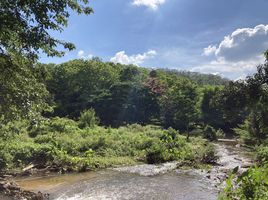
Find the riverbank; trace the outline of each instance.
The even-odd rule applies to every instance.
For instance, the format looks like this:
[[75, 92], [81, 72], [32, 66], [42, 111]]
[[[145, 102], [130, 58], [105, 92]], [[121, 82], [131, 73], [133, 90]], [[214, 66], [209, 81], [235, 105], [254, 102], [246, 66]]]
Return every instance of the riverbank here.
[[[139, 195], [147, 195], [146, 189], [151, 192], [152, 197], [174, 199], [178, 195], [185, 195], [185, 199], [193, 199], [198, 197], [197, 190], [201, 199], [206, 199], [206, 194], [210, 194], [208, 199], [215, 200], [218, 193], [223, 186], [221, 185], [224, 181], [229, 171], [238, 165], [243, 171], [249, 166], [243, 166], [246, 160], [250, 165], [251, 161], [246, 152], [240, 148], [236, 147], [234, 143], [220, 142], [216, 146], [219, 158], [218, 162], [209, 169], [188, 169], [182, 168], [178, 162], [171, 162], [158, 165], [148, 164], [136, 165], [132, 167], [117, 167], [102, 171], [73, 174], [60, 175], [52, 174], [40, 177], [36, 176], [20, 178], [16, 179], [17, 183], [24, 189], [36, 192], [40, 191], [51, 194], [51, 199], [64, 200], [69, 198], [80, 199], [92, 197], [93, 199], [99, 197], [100, 193], [107, 196], [114, 195], [119, 199], [129, 191], [131, 196]], [[110, 184], [114, 191], [107, 188]], [[165, 186], [170, 184], [172, 189]], [[166, 193], [170, 191], [171, 197]], [[167, 196], [162, 196], [161, 192]], [[174, 193], [173, 189], [178, 191]], [[187, 184], [189, 189], [187, 192]], [[182, 179], [186, 181], [184, 183]], [[137, 189], [137, 183], [139, 186]], [[136, 189], [140, 191], [134, 191]]]
[[18, 184], [5, 178], [0, 178], [0, 199], [3, 200], [48, 200], [49, 198], [49, 194], [45, 194], [40, 192], [41, 191], [35, 192], [31, 191], [22, 189]]
[[213, 162], [213, 149], [210, 145], [200, 138], [192, 138], [188, 141], [186, 137], [182, 135], [177, 131], [171, 128], [166, 130], [160, 127], [151, 125], [143, 126], [135, 124], [117, 128], [108, 128], [97, 126], [93, 128], [79, 128], [78, 123], [70, 119], [56, 118], [42, 123], [39, 128], [29, 130], [28, 125], [18, 121], [19, 125], [13, 124], [9, 129], [19, 126], [21, 132], [12, 134], [0, 141], [0, 155], [2, 158], [0, 162], [0, 170], [4, 171], [21, 170], [33, 165], [32, 169], [43, 169], [47, 167], [53, 168], [61, 173], [74, 172], [80, 172], [97, 169], [104, 169], [110, 167], [126, 165], [134, 165], [140, 163], [144, 163], [155, 164], [173, 161], [186, 161], [192, 163], [205, 163]]
[[[0, 141], [0, 169], [7, 174], [18, 176], [46, 175], [50, 173], [57, 173], [62, 174], [74, 172], [84, 172], [117, 167], [120, 166], [131, 166], [141, 164], [156, 164], [175, 161], [179, 162], [189, 166], [196, 166], [215, 162], [215, 149], [207, 142], [201, 138], [195, 137], [188, 139], [177, 131], [171, 128], [166, 130], [160, 127], [151, 125], [143, 126], [135, 124], [117, 128], [108, 128], [97, 126], [90, 128], [80, 128], [77, 122], [69, 119], [59, 118], [55, 118], [42, 122], [39, 127], [29, 129], [28, 125], [22, 121], [15, 122], [6, 127], [9, 136]], [[19, 128], [19, 132], [11, 132]]]

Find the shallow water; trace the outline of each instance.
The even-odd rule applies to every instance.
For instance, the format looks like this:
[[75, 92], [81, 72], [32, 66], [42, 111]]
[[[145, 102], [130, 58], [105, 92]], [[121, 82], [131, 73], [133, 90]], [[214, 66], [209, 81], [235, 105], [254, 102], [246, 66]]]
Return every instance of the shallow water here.
[[[40, 179], [43, 183], [44, 189], [40, 188], [40, 183], [38, 179], [35, 179], [31, 181], [24, 181], [19, 183], [24, 189], [39, 190], [46, 192], [50, 192], [51, 196], [51, 199], [60, 200], [71, 200], [112, 199], [151, 199], [190, 200], [194, 200], [198, 199], [203, 200], [214, 200], [217, 196], [217, 190], [210, 187], [210, 183], [203, 179], [201, 175], [194, 174], [194, 175], [176, 173], [175, 171], [168, 173], [155, 176], [141, 176], [137, 174], [125, 173], [109, 170], [104, 171], [87, 173], [83, 174], [79, 174], [84, 176], [82, 180], [72, 184], [63, 183], [63, 179], [68, 178], [62, 176]], [[76, 176], [69, 176], [72, 179]], [[55, 184], [54, 188], [49, 187]]]
[[59, 175], [44, 177], [35, 177], [17, 180], [17, 182], [23, 189], [34, 191], [41, 191], [50, 194], [51, 199], [58, 200], [102, 200], [106, 199], [115, 200], [135, 199], [146, 200], [144, 199], [165, 200], [213, 200], [217, 199], [217, 195], [219, 190], [216, 186], [223, 180], [218, 177], [226, 175], [221, 171], [230, 170], [237, 166], [241, 166], [246, 162], [250, 162], [250, 160], [240, 148], [236, 148], [233, 144], [219, 143], [215, 145], [219, 151], [219, 166], [214, 167], [211, 171], [208, 178], [208, 173], [200, 170], [174, 170], [176, 165], [174, 162], [161, 165], [143, 165], [131, 167], [125, 167], [95, 172], [90, 172], [77, 174]]

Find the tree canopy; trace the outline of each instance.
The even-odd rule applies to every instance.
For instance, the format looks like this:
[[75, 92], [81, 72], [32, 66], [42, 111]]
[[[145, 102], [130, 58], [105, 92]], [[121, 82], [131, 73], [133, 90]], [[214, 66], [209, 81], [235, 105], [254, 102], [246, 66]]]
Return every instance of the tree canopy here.
[[58, 50], [59, 45], [66, 49], [70, 50], [74, 49], [74, 44], [54, 38], [50, 35], [51, 31], [63, 31], [63, 28], [67, 26], [71, 10], [79, 13], [89, 14], [93, 12], [92, 8], [88, 7], [88, 0], [76, 1], [78, 0], [33, 0], [29, 1], [25, 0], [5, 0], [0, 2], [0, 54], [7, 54], [10, 50], [32, 59], [38, 57], [40, 50], [49, 56], [62, 56], [65, 52]]
[[48, 101], [49, 94], [44, 83], [39, 75], [41, 75], [37, 69], [36, 65], [39, 53], [44, 53], [49, 56], [62, 56], [65, 51], [60, 49], [66, 49], [70, 50], [74, 49], [74, 44], [51, 37], [51, 31], [63, 31], [63, 28], [67, 26], [69, 17], [72, 10], [80, 14], [89, 14], [94, 11], [88, 6], [88, 0], [79, 1], [73, 0], [10, 0], [0, 1], [0, 86], [1, 92], [0, 97], [0, 119], [4, 118], [4, 121], [15, 119], [19, 117], [25, 117], [29, 118], [48, 110], [49, 106]]

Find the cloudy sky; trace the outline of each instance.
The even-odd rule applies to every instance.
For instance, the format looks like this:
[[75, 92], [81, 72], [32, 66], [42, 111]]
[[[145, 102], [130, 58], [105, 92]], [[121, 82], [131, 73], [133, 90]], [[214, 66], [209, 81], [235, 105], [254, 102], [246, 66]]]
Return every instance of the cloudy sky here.
[[254, 72], [256, 66], [264, 61], [262, 54], [268, 47], [268, 0], [91, 0], [91, 5], [95, 12], [93, 15], [87, 16], [72, 14], [70, 20], [68, 28], [62, 33], [54, 33], [55, 37], [72, 42], [76, 44], [76, 50], [68, 53], [62, 58], [47, 58], [42, 55], [41, 62], [54, 62], [59, 63], [77, 58], [89, 59], [95, 56], [101, 57], [105, 61], [119, 62], [125, 64], [134, 64], [139, 66], [168, 68], [217, 74], [233, 79], [237, 79], [242, 78]]

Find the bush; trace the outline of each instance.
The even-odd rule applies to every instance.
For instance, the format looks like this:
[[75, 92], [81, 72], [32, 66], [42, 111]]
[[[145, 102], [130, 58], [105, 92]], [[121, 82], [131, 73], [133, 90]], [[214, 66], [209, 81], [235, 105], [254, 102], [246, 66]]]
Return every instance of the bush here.
[[25, 133], [27, 133], [27, 122], [23, 120], [21, 121], [13, 121], [9, 122], [6, 124], [1, 124], [0, 122], [0, 139], [3, 140], [9, 139], [15, 137], [20, 134]]
[[30, 137], [35, 137], [39, 135], [44, 135], [52, 133], [63, 133], [65, 134], [73, 132], [78, 131], [77, 123], [76, 122], [72, 120], [67, 118], [63, 118], [55, 117], [56, 118], [46, 119], [45, 119], [39, 123], [39, 124], [30, 128], [28, 132]]
[[209, 139], [207, 140], [213, 141], [217, 140], [216, 132], [214, 128], [208, 125], [204, 128], [203, 134], [204, 132], [204, 138]]
[[79, 127], [82, 128], [90, 127], [92, 128], [96, 125], [98, 125], [99, 121], [98, 117], [97, 117], [95, 112], [93, 108], [86, 110], [81, 113], [79, 120]]
[[180, 133], [176, 130], [172, 128], [168, 128], [170, 129], [164, 131], [165, 135], [169, 137], [173, 140], [175, 140], [179, 134]]
[[216, 133], [216, 138], [219, 139], [220, 138], [224, 138], [225, 134], [222, 129], [218, 129]]
[[195, 127], [192, 131], [191, 129], [190, 135], [194, 137], [203, 136], [204, 135], [203, 132], [204, 129], [200, 127]]
[[[226, 182], [226, 186], [223, 192], [219, 195], [219, 200], [233, 200], [237, 199], [244, 200], [263, 200], [268, 199], [268, 165], [266, 165], [262, 167], [253, 167], [248, 170], [240, 175], [236, 176], [236, 172], [231, 175], [230, 176], [227, 180]], [[237, 169], [233, 170], [237, 171]]]
[[[8, 167], [10, 164], [12, 160], [12, 156], [7, 152], [2, 150], [1, 152], [0, 150], [0, 171], [3, 169], [9, 168]], [[0, 148], [2, 148], [4, 147], [0, 145]]]
[[266, 163], [268, 163], [268, 146], [261, 146], [257, 148], [256, 158], [257, 162], [261, 164]]
[[205, 164], [211, 164], [216, 163], [219, 157], [217, 155], [215, 147], [213, 144], [208, 144], [201, 152], [201, 162]]
[[236, 134], [240, 136], [240, 137], [244, 142], [244, 143], [248, 145], [252, 145], [257, 144], [257, 140], [250, 132], [250, 122], [248, 120], [244, 120], [246, 121], [242, 124], [238, 126], [240, 127], [233, 129]]
[[165, 147], [160, 144], [155, 144], [150, 148], [148, 149], [146, 155], [146, 159], [147, 163], [152, 164], [157, 164], [162, 163], [168, 160], [165, 157]]
[[36, 148], [32, 155], [32, 159], [34, 163], [41, 165], [47, 165], [49, 163], [53, 163], [55, 156], [57, 151], [55, 147], [51, 145], [41, 145], [37, 148]]
[[163, 130], [159, 127], [155, 126], [143, 126], [136, 124], [118, 128], [106, 128], [98, 126], [82, 129], [78, 127], [79, 123], [69, 119], [58, 117], [42, 121], [38, 126], [32, 127], [27, 130], [28, 125], [23, 126], [19, 125], [21, 132], [17, 127], [16, 129], [6, 128], [7, 133], [11, 131], [10, 137], [4, 137], [6, 140], [0, 140], [0, 169], [13, 169], [22, 168], [32, 163], [42, 166], [52, 165], [57, 166], [59, 170], [74, 171], [84, 170], [131, 163], [142, 161], [149, 163], [159, 163], [176, 160], [181, 161], [195, 160], [200, 162], [200, 156], [195, 158], [195, 147], [199, 150], [204, 148], [203, 141], [192, 138], [192, 143], [186, 141], [186, 138], [173, 129]]

